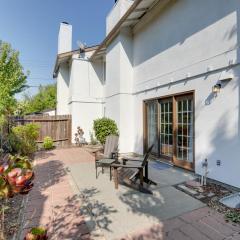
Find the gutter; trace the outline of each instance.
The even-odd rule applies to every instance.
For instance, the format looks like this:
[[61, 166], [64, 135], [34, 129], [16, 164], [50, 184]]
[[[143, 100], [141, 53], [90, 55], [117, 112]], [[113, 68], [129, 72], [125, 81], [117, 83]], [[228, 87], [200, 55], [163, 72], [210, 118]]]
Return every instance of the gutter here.
[[99, 46], [90, 58], [90, 60], [91, 62], [94, 58], [99, 52], [102, 48], [106, 47], [107, 43], [113, 39], [118, 33], [120, 29], [120, 28], [125, 21], [135, 9], [143, 0], [135, 0], [133, 4], [131, 6], [119, 21], [106, 37], [102, 43]]

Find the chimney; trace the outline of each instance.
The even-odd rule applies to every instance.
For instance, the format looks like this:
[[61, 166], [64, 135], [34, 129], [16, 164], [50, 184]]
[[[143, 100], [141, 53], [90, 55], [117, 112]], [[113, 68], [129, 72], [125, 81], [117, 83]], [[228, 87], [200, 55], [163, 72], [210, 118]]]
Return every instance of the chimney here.
[[66, 22], [62, 22], [60, 25], [60, 28], [58, 38], [58, 54], [60, 54], [66, 52], [72, 51], [72, 25]]

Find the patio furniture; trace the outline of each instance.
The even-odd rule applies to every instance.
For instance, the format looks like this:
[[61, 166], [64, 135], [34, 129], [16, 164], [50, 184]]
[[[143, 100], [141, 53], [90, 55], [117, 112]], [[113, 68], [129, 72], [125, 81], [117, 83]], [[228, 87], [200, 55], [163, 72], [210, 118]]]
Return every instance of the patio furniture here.
[[104, 173], [104, 169], [105, 167], [109, 167], [110, 171], [110, 181], [112, 176], [111, 171], [111, 167], [110, 169], [111, 164], [119, 162], [118, 161], [118, 141], [119, 137], [114, 135], [110, 135], [106, 138], [106, 142], [104, 146], [104, 151], [103, 153], [99, 152], [102, 151], [99, 149], [93, 152], [95, 155], [95, 161], [96, 177], [97, 180], [98, 176], [98, 171], [97, 173], [98, 167], [101, 167], [102, 169], [102, 173]]
[[[114, 169], [114, 179], [115, 189], [118, 189], [119, 181], [118, 170], [119, 168], [126, 169], [137, 169], [129, 178], [128, 176], [124, 179], [124, 183], [129, 186], [134, 188], [140, 191], [140, 192], [152, 194], [152, 192], [144, 187], [144, 183], [150, 184], [157, 185], [154, 181], [150, 180], [148, 176], [148, 161], [153, 145], [147, 150], [143, 158], [132, 158], [124, 157], [123, 160], [123, 164], [116, 163], [112, 163], [110, 167]], [[138, 179], [140, 183], [138, 185], [137, 183]], [[126, 163], [129, 162], [133, 162], [129, 164]]]

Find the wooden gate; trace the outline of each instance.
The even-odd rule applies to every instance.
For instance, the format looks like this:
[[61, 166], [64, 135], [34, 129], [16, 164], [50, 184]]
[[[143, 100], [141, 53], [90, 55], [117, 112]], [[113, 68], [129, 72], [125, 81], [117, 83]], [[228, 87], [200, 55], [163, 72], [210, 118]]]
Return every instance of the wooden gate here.
[[66, 146], [71, 145], [72, 129], [72, 122], [71, 115], [58, 115], [54, 116], [42, 115], [30, 115], [32, 116], [16, 117], [13, 119], [14, 123], [14, 125], [24, 125], [30, 123], [35, 123], [39, 125], [40, 127], [40, 132], [39, 137], [37, 141], [37, 143], [41, 144], [46, 136], [48, 136], [52, 138], [56, 146]]

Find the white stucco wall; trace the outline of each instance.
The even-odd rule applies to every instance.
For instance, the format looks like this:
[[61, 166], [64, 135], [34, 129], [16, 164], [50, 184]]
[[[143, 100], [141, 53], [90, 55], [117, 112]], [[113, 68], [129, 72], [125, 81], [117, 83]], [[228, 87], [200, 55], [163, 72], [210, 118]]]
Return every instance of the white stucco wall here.
[[135, 1], [131, 0], [118, 0], [108, 15], [106, 21], [106, 33], [108, 34], [114, 27], [117, 23], [122, 17], [133, 3]]
[[103, 61], [88, 62], [88, 58], [92, 53], [87, 53], [79, 57], [79, 54], [74, 55], [72, 58], [71, 70], [70, 79], [70, 84], [69, 105], [71, 106], [72, 122], [72, 138], [74, 143], [74, 135], [77, 131], [77, 127], [80, 126], [83, 130], [85, 132], [84, 136], [88, 142], [90, 139], [90, 134], [93, 130], [93, 120], [94, 120], [103, 116]]
[[[143, 112], [143, 100], [155, 97], [159, 97], [191, 90], [195, 90], [195, 173], [202, 173], [201, 162], [208, 157], [209, 165], [209, 177], [235, 186], [240, 187], [238, 171], [240, 167], [239, 157], [240, 153], [239, 118], [239, 83], [240, 69], [231, 64], [239, 64], [239, 32], [240, 6], [237, 0], [229, 1], [221, 0], [201, 1], [181, 0], [171, 5], [161, 13], [156, 7], [150, 14], [151, 16], [146, 15], [134, 30], [134, 58], [134, 87], [133, 91], [135, 96], [134, 104], [135, 118], [134, 125], [135, 151], [141, 153], [143, 149]], [[230, 74], [234, 74], [234, 79], [226, 84], [221, 90], [220, 94], [215, 98], [211, 95], [212, 88], [219, 80]], [[222, 165], [218, 167], [215, 162], [221, 160]], [[210, 104], [206, 103], [210, 100]]]
[[108, 48], [106, 58], [106, 77], [105, 94], [106, 117], [109, 117], [115, 120], [118, 126], [120, 132], [119, 149], [121, 153], [132, 152], [133, 150], [133, 117], [133, 97], [132, 93], [133, 79], [132, 52], [133, 47], [132, 44], [132, 37], [131, 33], [128, 29], [124, 29]]
[[67, 64], [61, 64], [57, 78], [57, 107], [56, 111], [57, 115], [61, 115], [70, 114], [69, 107], [69, 81], [70, 83], [69, 76], [69, 65]]

